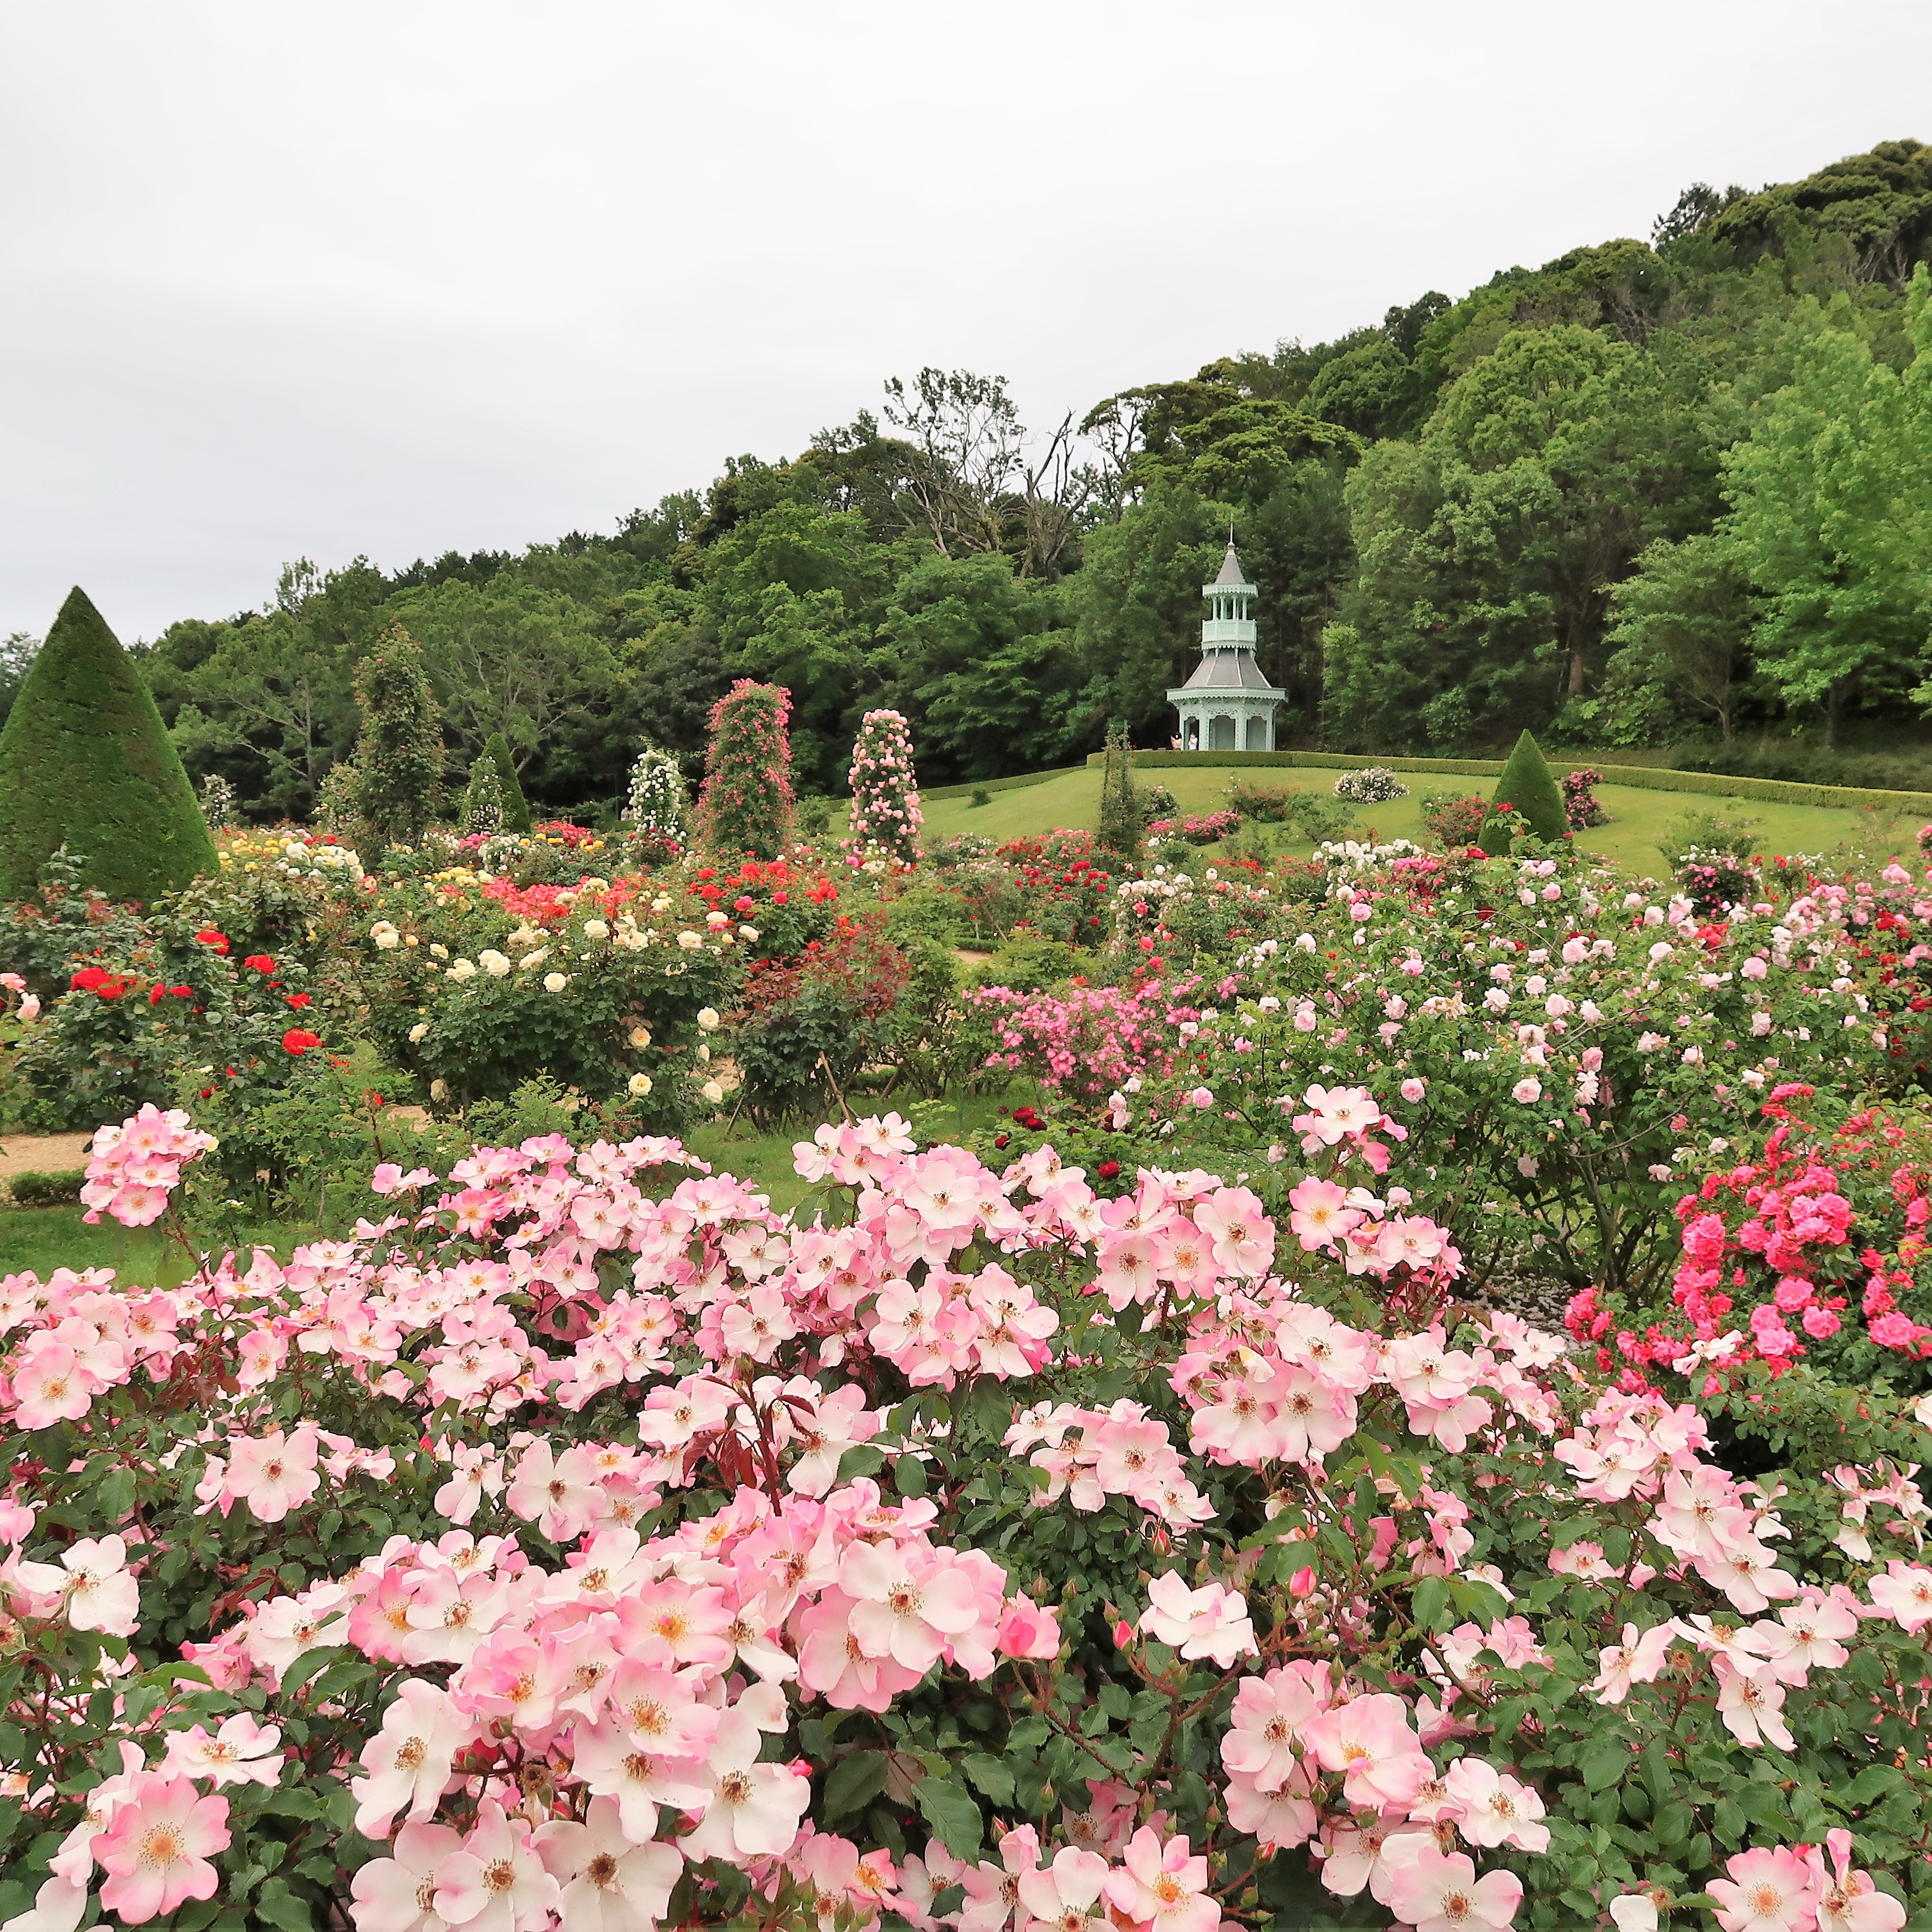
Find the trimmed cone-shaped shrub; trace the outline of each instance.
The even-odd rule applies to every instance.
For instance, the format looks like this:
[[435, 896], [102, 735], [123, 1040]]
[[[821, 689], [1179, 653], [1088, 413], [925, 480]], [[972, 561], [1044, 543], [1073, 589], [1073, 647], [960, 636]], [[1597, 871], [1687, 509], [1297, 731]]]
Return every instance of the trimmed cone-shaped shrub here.
[[792, 705], [788, 691], [781, 687], [740, 679], [712, 710], [705, 780], [698, 806], [698, 830], [707, 849], [720, 855], [772, 860], [782, 855], [792, 842], [794, 805], [788, 720]]
[[70, 592], [28, 671], [0, 732], [0, 902], [20, 901], [34, 892], [39, 869], [62, 845], [84, 860], [83, 880], [117, 899], [148, 900], [217, 867], [215, 849], [191, 785], [146, 682], [88, 598], [77, 586]]
[[357, 670], [356, 692], [362, 715], [362, 728], [355, 757], [360, 812], [378, 849], [390, 844], [416, 845], [435, 818], [440, 796], [444, 752], [440, 718], [419, 649], [402, 626], [393, 624], [382, 634]]
[[917, 862], [922, 821], [908, 722], [896, 710], [883, 710], [866, 712], [854, 745], [849, 776], [853, 800], [850, 827], [852, 848], [861, 854], [870, 847], [877, 854], [908, 865]]
[[1096, 845], [1124, 869], [1131, 868], [1138, 855], [1145, 826], [1131, 770], [1131, 748], [1125, 724], [1118, 723], [1109, 728], [1107, 737]]
[[1484, 851], [1495, 856], [1506, 854], [1512, 837], [1525, 831], [1545, 842], [1562, 842], [1569, 829], [1562, 793], [1532, 734], [1526, 729], [1522, 732], [1499, 778], [1477, 841]]
[[491, 734], [486, 743], [484, 753], [495, 766], [501, 794], [502, 813], [502, 830], [508, 832], [526, 835], [532, 829], [532, 814], [520, 784], [514, 757], [505, 734], [500, 732]]

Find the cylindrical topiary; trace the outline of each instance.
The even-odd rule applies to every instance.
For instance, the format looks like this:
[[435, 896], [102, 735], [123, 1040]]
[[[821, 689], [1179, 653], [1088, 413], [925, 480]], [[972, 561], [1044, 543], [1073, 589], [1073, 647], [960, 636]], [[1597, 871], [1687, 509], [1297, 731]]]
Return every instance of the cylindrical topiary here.
[[31, 666], [0, 732], [0, 902], [22, 899], [34, 892], [40, 868], [63, 845], [85, 861], [83, 880], [116, 898], [146, 901], [217, 867], [215, 850], [196, 795], [147, 686], [92, 602], [78, 586], [70, 592]]
[[460, 829], [464, 836], [496, 836], [506, 829], [505, 799], [496, 761], [486, 748], [472, 767], [460, 809]]
[[1525, 832], [1544, 842], [1562, 842], [1569, 830], [1562, 792], [1530, 731], [1522, 730], [1499, 778], [1477, 841], [1491, 856], [1507, 854], [1512, 837]]
[[1130, 868], [1137, 862], [1145, 829], [1131, 770], [1131, 746], [1124, 723], [1112, 724], [1107, 734], [1096, 846], [1122, 868]]
[[664, 844], [682, 843], [688, 803], [685, 782], [677, 760], [671, 753], [648, 745], [641, 750], [632, 769], [626, 804], [621, 815], [637, 836]]
[[377, 640], [356, 673], [356, 691], [362, 714], [362, 728], [354, 760], [358, 776], [358, 806], [376, 845], [418, 844], [435, 818], [441, 793], [444, 753], [440, 717], [419, 649], [400, 625], [392, 625]]
[[231, 828], [237, 824], [236, 795], [231, 783], [219, 772], [210, 772], [203, 776], [200, 790], [200, 801], [205, 820], [212, 832]]
[[527, 834], [532, 828], [532, 813], [521, 788], [512, 751], [504, 734], [500, 731], [492, 734], [487, 741], [484, 752], [494, 765], [501, 792], [502, 815], [501, 830], [512, 833]]
[[882, 710], [866, 713], [854, 745], [849, 776], [853, 800], [849, 827], [854, 851], [872, 850], [904, 864], [916, 863], [920, 853], [920, 831], [922, 821], [908, 722], [896, 710]]
[[698, 807], [698, 830], [707, 848], [722, 855], [772, 860], [784, 854], [793, 837], [793, 796], [788, 722], [792, 705], [789, 692], [782, 687], [740, 679], [712, 710], [705, 778]]

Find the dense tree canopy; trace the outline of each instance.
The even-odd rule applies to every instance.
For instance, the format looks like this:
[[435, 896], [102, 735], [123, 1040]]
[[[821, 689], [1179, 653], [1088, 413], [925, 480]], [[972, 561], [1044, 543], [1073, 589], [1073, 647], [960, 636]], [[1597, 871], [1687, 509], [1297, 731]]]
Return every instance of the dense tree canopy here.
[[[1896, 719], [1909, 693], [1930, 704], [1932, 364], [1922, 267], [1932, 248], [1932, 147], [1892, 140], [1792, 184], [1686, 190], [1651, 234], [1578, 248], [1538, 268], [1509, 268], [1458, 301], [1434, 290], [1331, 342], [1229, 353], [1188, 377], [1148, 382], [1033, 433], [1000, 377], [929, 368], [887, 382], [878, 410], [822, 431], [794, 458], [731, 458], [708, 490], [674, 495], [602, 533], [381, 570], [295, 562], [262, 610], [175, 624], [141, 661], [190, 772], [222, 774], [256, 817], [310, 812], [326, 774], [357, 742], [356, 671], [386, 626], [400, 622], [422, 647], [453, 786], [498, 736], [540, 810], [616, 810], [639, 742], [663, 745], [697, 778], [710, 709], [736, 679], [788, 688], [800, 790], [837, 794], [854, 730], [868, 710], [896, 709], [910, 722], [926, 782], [980, 779], [1082, 757], [1118, 721], [1144, 746], [1172, 733], [1164, 692], [1192, 668], [1204, 582], [1232, 526], [1258, 597], [1262, 668], [1290, 694], [1281, 740], [1366, 752], [1500, 750], [1528, 727], [1556, 746], [1663, 744]], [[0, 705], [24, 644], [0, 646]]]

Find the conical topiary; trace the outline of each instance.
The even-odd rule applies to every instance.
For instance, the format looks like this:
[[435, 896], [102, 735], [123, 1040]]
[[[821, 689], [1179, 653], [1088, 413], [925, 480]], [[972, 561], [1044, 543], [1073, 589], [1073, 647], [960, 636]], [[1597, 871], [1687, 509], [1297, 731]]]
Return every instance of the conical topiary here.
[[146, 901], [217, 867], [215, 850], [190, 782], [146, 682], [90, 600], [78, 586], [70, 592], [28, 673], [0, 734], [0, 902], [20, 900], [34, 892], [40, 867], [63, 844], [85, 860], [84, 881], [116, 898]]
[[1525, 832], [1551, 843], [1562, 841], [1568, 832], [1568, 818], [1560, 788], [1532, 734], [1526, 728], [1520, 734], [1502, 774], [1478, 836], [1478, 844], [1491, 856], [1506, 855], [1511, 837]]
[[532, 814], [520, 784], [514, 757], [505, 735], [501, 731], [492, 734], [485, 743], [484, 754], [494, 764], [502, 796], [502, 831], [526, 835], [532, 829]]

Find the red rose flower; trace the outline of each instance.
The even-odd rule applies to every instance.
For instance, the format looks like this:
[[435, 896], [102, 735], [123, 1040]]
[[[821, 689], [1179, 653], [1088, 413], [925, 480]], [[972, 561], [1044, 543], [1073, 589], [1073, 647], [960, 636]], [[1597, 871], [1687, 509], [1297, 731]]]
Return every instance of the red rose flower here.
[[320, 1036], [313, 1032], [297, 1028], [288, 1030], [283, 1036], [282, 1043], [285, 1050], [293, 1057], [300, 1057], [310, 1049], [322, 1044]]
[[275, 970], [274, 961], [270, 956], [259, 954], [246, 957], [243, 962], [245, 967], [266, 974], [271, 974]]
[[194, 936], [196, 941], [224, 956], [230, 951], [230, 942], [226, 936], [214, 928], [209, 928], [199, 930]]

